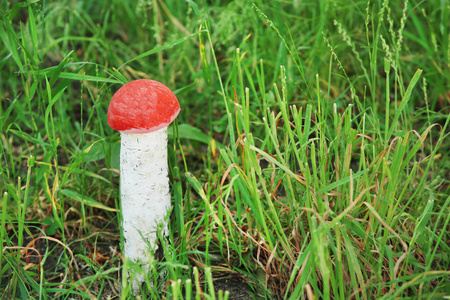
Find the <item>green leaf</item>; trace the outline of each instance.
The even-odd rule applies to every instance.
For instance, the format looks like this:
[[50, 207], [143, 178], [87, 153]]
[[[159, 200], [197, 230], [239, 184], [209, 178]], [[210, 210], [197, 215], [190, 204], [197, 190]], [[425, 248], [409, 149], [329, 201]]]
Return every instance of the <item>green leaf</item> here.
[[188, 1], [188, 3], [192, 8], [195, 14], [198, 16], [200, 15], [200, 10], [199, 12], [198, 5], [192, 0], [186, 0], [187, 3]]
[[419, 243], [423, 248], [423, 233], [425, 232], [425, 228], [429, 221], [431, 217], [433, 211], [434, 203], [434, 194], [432, 190], [428, 189], [430, 196], [424, 209], [416, 224], [417, 224], [412, 238], [410, 243], [414, 243], [416, 239]]
[[219, 219], [214, 208], [211, 204], [200, 183], [192, 173], [188, 172], [186, 174], [186, 178], [189, 183], [194, 189], [197, 193], [202, 199], [209, 208], [210, 210], [211, 215], [218, 225], [222, 227], [225, 231], [225, 229], [222, 223]]
[[80, 195], [80, 194], [71, 190], [65, 189], [64, 189], [59, 192], [69, 198], [74, 199], [72, 200], [78, 201], [88, 206], [98, 208], [104, 210], [115, 212], [117, 212], [117, 209], [109, 207], [91, 198], [84, 195]]
[[7, 55], [1, 60], [0, 61], [0, 69], [3, 69], [4, 66], [8, 60], [13, 54], [12, 52]]
[[46, 226], [50, 226], [53, 222], [51, 218], [52, 217], [47, 216], [49, 217], [44, 218], [44, 221], [43, 219], [42, 224]]
[[10, 129], [6, 131], [9, 132], [10, 132], [26, 141], [31, 142], [31, 143], [40, 145], [43, 147], [50, 147], [50, 144], [45, 142], [41, 139], [36, 139], [38, 138], [33, 137], [26, 133], [18, 130], [12, 129]]
[[[63, 185], [67, 179], [72, 172], [76, 172], [81, 162], [86, 161], [92, 161], [90, 160], [85, 160], [85, 159], [91, 152], [93, 148], [95, 150], [93, 151], [98, 151], [98, 147], [102, 145], [100, 142], [103, 140], [97, 140], [85, 148], [74, 160], [74, 161], [69, 164], [61, 182], [62, 182]], [[91, 158], [97, 156], [98, 159], [102, 159], [104, 157], [104, 153], [103, 152], [101, 153], [97, 152], [92, 155]], [[100, 179], [105, 180], [102, 176], [97, 177]], [[90, 172], [87, 173], [85, 172], [86, 175], [90, 174]]]
[[4, 111], [3, 115], [0, 116], [0, 132], [2, 132], [2, 130], [7, 120], [9, 115], [14, 107], [16, 102], [16, 98], [15, 100], [13, 100], [8, 108]]
[[104, 147], [103, 143], [94, 142], [84, 150], [81, 156], [83, 162], [91, 162], [98, 161], [105, 158]]
[[[328, 185], [319, 189], [319, 193], [325, 193], [336, 188], [349, 182], [350, 182], [350, 176], [346, 176], [348, 177], [343, 178]], [[366, 169], [359, 172], [352, 174], [352, 178], [353, 180], [365, 174], [370, 170], [368, 169]]]
[[66, 66], [71, 57], [73, 50], [66, 55], [66, 56], [53, 71], [49, 80], [50, 86], [53, 86], [60, 76], [60, 75], [62, 71]]
[[418, 69], [415, 74], [411, 80], [410, 84], [409, 84], [404, 96], [397, 110], [396, 110], [394, 118], [391, 124], [387, 138], [389, 139], [392, 135], [394, 130], [394, 127], [398, 125], [397, 122], [403, 110], [409, 102], [412, 92], [413, 89], [420, 78], [422, 73], [422, 69]]
[[56, 233], [56, 229], [54, 225], [52, 224], [46, 228], [45, 231], [45, 232], [47, 236], [52, 236]]
[[33, 48], [34, 59], [37, 60], [37, 56], [39, 52], [38, 43], [38, 36], [36, 26], [36, 20], [33, 9], [31, 5], [29, 5], [28, 8], [29, 21], [28, 23], [31, 35], [32, 40]]
[[186, 173], [186, 178], [189, 183], [194, 189], [201, 198], [207, 203], [209, 203], [209, 200], [206, 195], [203, 189], [201, 184], [193, 174], [189, 172]]
[[201, 30], [199, 31], [194, 33], [190, 35], [188, 35], [169, 44], [161, 46], [158, 46], [135, 57], [127, 61], [118, 68], [119, 71], [123, 66], [124, 66], [134, 61], [145, 57], [159, 52], [168, 49], [185, 41], [201, 33], [202, 32], [206, 32], [206, 30]]
[[16, 35], [12, 30], [12, 26], [11, 29], [8, 27], [8, 37], [10, 45], [10, 49], [14, 60], [18, 66], [21, 72], [24, 72], [23, 65], [18, 49], [22, 49], [18, 45], [17, 39], [18, 39]]
[[59, 73], [59, 78], [69, 79], [83, 81], [81, 80], [99, 82], [113, 83], [124, 84], [121, 81], [109, 78], [107, 78], [96, 76], [82, 74], [78, 74], [63, 72]]
[[205, 46], [202, 39], [202, 35], [200, 33], [199, 38], [200, 50], [200, 54], [202, 63], [202, 74], [204, 79], [209, 86], [211, 83], [211, 71], [210, 66], [207, 60], [207, 56]]
[[[211, 141], [212, 140], [208, 135], [204, 133], [199, 129], [188, 124], [182, 124], [178, 126], [179, 138], [186, 139], [198, 141], [208, 145]], [[215, 141], [217, 148], [221, 149], [225, 147], [224, 146], [218, 142], [216, 141]], [[172, 130], [168, 130], [168, 135], [172, 137], [174, 135], [173, 134]]]

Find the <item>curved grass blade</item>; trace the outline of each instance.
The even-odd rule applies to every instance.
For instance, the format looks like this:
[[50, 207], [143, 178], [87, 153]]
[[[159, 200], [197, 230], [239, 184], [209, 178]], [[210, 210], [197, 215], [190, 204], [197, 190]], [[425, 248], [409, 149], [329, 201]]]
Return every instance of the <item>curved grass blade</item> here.
[[91, 198], [68, 189], [64, 189], [60, 191], [60, 193], [72, 199], [82, 203], [85, 205], [92, 207], [98, 208], [104, 210], [115, 212], [117, 211], [117, 209], [109, 207]]
[[135, 57], [127, 61], [118, 68], [116, 69], [119, 70], [126, 65], [134, 61], [142, 58], [159, 52], [173, 47], [184, 42], [189, 39], [198, 35], [203, 32], [206, 32], [206, 30], [201, 30], [189, 35], [188, 35], [169, 44], [161, 46], [158, 46]]

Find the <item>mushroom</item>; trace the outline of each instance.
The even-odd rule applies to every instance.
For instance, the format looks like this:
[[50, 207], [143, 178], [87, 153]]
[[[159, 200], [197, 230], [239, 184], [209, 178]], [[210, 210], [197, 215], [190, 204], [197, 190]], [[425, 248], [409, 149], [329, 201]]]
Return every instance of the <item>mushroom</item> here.
[[[167, 153], [167, 127], [177, 116], [180, 110], [179, 102], [174, 94], [168, 87], [156, 81], [145, 79], [140, 79], [128, 83], [121, 87], [114, 95], [111, 100], [108, 111], [108, 125], [121, 133], [120, 165], [120, 178], [122, 225], [124, 240], [124, 256], [129, 259], [142, 264], [148, 271], [149, 250], [156, 251], [157, 225], [163, 223], [163, 233], [167, 231], [166, 216], [171, 206], [171, 200], [169, 188]], [[133, 284], [135, 293], [143, 279], [139, 274]]]

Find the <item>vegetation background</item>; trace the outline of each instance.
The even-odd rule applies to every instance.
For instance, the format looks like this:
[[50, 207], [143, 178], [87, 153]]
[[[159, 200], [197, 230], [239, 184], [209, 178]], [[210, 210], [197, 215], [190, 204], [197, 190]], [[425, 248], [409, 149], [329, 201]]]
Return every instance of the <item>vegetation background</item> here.
[[174, 90], [183, 109], [170, 132], [169, 162], [173, 202], [170, 237], [161, 237], [162, 258], [155, 257], [141, 292], [145, 299], [239, 298], [214, 292], [214, 286], [229, 280], [248, 296], [257, 299], [442, 299], [450, 294], [450, 186], [449, 133], [450, 91], [449, 2], [444, 0], [285, 1], [159, 0], [137, 1], [30, 0], [0, 2], [0, 37], [0, 188], [2, 192], [0, 220], [0, 293], [3, 299], [133, 299], [122, 271], [140, 272], [139, 266], [130, 265], [121, 256], [119, 180], [119, 134], [107, 126], [106, 113], [111, 96], [123, 83], [145, 77], [162, 82]]

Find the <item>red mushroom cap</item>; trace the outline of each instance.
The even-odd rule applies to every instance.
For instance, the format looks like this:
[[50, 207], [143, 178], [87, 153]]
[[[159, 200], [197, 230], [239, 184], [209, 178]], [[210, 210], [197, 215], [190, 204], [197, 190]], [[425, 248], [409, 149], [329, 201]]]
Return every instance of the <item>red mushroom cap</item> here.
[[173, 92], [165, 85], [154, 80], [140, 79], [128, 83], [121, 87], [114, 95], [111, 100], [108, 111], [108, 125], [117, 131], [129, 133], [146, 133], [158, 130], [169, 125], [177, 116], [180, 110], [179, 102]]

